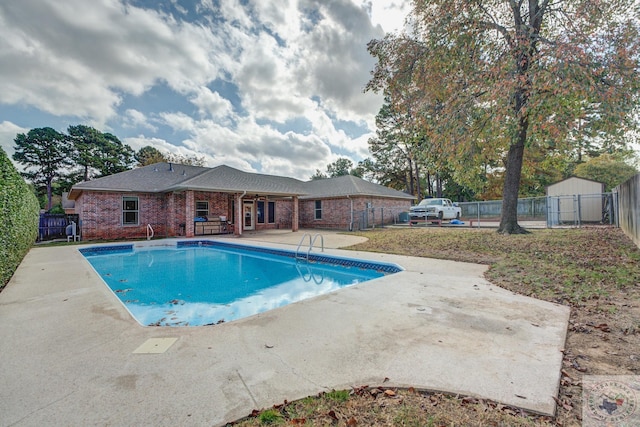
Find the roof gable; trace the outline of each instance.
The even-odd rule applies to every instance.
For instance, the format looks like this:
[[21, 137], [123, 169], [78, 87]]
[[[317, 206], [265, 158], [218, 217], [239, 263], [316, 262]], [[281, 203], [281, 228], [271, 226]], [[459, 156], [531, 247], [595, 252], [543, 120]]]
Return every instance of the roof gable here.
[[352, 196], [362, 196], [395, 198], [413, 200], [415, 196], [373, 183], [352, 175], [342, 176], [311, 181], [304, 183], [308, 193], [300, 199], [324, 198], [328, 198]]
[[73, 200], [83, 191], [107, 191], [130, 192], [161, 192], [166, 191], [177, 184], [207, 171], [210, 168], [170, 163], [156, 163], [115, 174], [80, 183], [74, 185], [68, 197]]
[[245, 172], [225, 165], [221, 165], [210, 169], [203, 173], [176, 184], [172, 189], [175, 190], [185, 190], [187, 189], [209, 191], [230, 192], [243, 192], [267, 195], [291, 196], [305, 194], [306, 190], [302, 181], [288, 177]]

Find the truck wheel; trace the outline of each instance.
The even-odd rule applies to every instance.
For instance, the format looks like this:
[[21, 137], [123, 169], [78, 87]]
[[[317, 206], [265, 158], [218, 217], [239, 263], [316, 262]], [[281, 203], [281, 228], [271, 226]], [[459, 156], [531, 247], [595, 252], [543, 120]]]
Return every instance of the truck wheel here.
[[438, 214], [438, 219], [441, 220], [443, 219], [443, 211], [440, 211]]
[[459, 220], [460, 220], [461, 216], [461, 214], [462, 213], [458, 212], [456, 214], [456, 219]]

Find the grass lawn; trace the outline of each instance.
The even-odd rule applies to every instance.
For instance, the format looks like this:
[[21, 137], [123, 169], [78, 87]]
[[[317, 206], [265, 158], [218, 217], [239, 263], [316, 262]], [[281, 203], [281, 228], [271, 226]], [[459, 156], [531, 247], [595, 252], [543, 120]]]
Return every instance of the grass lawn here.
[[383, 387], [367, 387], [324, 393], [294, 402], [287, 402], [251, 415], [235, 424], [241, 426], [282, 425], [347, 425], [450, 426], [580, 426], [582, 418], [582, 375], [640, 375], [640, 250], [617, 228], [593, 227], [589, 228], [554, 230], [535, 230], [531, 234], [503, 236], [492, 230], [435, 228], [389, 229], [354, 234], [366, 236], [369, 241], [347, 249], [418, 256], [488, 264], [486, 279], [497, 285], [521, 294], [569, 306], [571, 313], [564, 358], [556, 418], [540, 416], [486, 400], [411, 389], [391, 389]]

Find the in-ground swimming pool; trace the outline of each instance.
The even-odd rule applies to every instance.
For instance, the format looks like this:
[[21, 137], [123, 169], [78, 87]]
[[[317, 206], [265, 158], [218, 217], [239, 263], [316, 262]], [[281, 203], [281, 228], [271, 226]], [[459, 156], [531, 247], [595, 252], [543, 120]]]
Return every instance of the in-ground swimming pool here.
[[402, 270], [397, 265], [328, 256], [311, 252], [308, 261], [298, 259], [292, 251], [232, 244], [212, 241], [178, 242], [177, 246], [136, 247], [132, 245], [102, 246], [79, 249], [96, 271], [140, 324], [151, 326], [189, 326], [208, 325], [235, 320], [389, 274]]

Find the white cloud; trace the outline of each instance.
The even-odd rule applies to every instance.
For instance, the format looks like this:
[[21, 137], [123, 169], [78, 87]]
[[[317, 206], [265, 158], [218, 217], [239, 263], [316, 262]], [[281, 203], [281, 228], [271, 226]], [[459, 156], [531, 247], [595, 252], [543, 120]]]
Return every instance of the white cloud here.
[[157, 127], [151, 124], [144, 113], [135, 109], [127, 109], [124, 113], [122, 120], [124, 127], [133, 128], [141, 128], [148, 129], [154, 132], [157, 131]]
[[[398, 22], [397, 16], [406, 6], [406, 2], [370, 2], [359, 0], [266, 0], [245, 2], [238, 0], [201, 0], [196, 7], [198, 22], [185, 21], [193, 12], [193, 3], [175, 0], [158, 10], [132, 6], [123, 0], [5, 0], [0, 3], [0, 67], [4, 73], [0, 85], [0, 106], [28, 106], [70, 123], [88, 123], [98, 128], [108, 128], [136, 150], [146, 145], [186, 155], [204, 155], [210, 167], [222, 163], [242, 169], [278, 173], [305, 179], [338, 157], [337, 153], [346, 153], [356, 159], [367, 156], [367, 139], [374, 129], [374, 117], [382, 103], [381, 95], [361, 92], [375, 63], [366, 50], [367, 42]], [[340, 129], [339, 121], [351, 122], [365, 134], [351, 135]], [[149, 96], [155, 86], [169, 88], [173, 93], [155, 98]], [[291, 123], [310, 123], [306, 129], [285, 128]], [[220, 81], [228, 86], [219, 89]]]
[[369, 11], [372, 23], [375, 25], [380, 25], [385, 32], [399, 32], [405, 27], [405, 20], [411, 8], [411, 2], [407, 0], [399, 0], [388, 2], [375, 1], [367, 0], [362, 3]]
[[11, 158], [14, 152], [14, 148], [15, 144], [14, 140], [19, 133], [27, 133], [30, 129], [21, 127], [11, 122], [7, 121], [0, 122], [0, 145], [11, 160]]
[[218, 92], [213, 92], [207, 87], [199, 87], [189, 100], [198, 107], [199, 113], [201, 117], [210, 117], [222, 119], [230, 117], [233, 113], [233, 107], [229, 100], [225, 99]]
[[126, 6], [115, 0], [67, 0], [63, 2], [51, 0], [7, 0], [0, 5], [0, 67], [3, 71], [3, 78], [0, 82], [0, 102], [8, 104], [27, 104], [55, 115], [69, 115], [93, 118], [103, 123], [116, 114], [116, 108], [122, 100], [121, 93], [140, 95], [159, 80], [163, 80], [176, 89], [182, 89], [189, 82], [204, 83], [216, 74], [216, 67], [209, 60], [209, 52], [216, 47], [209, 33], [201, 27], [183, 22], [179, 24], [172, 18], [157, 12]]

